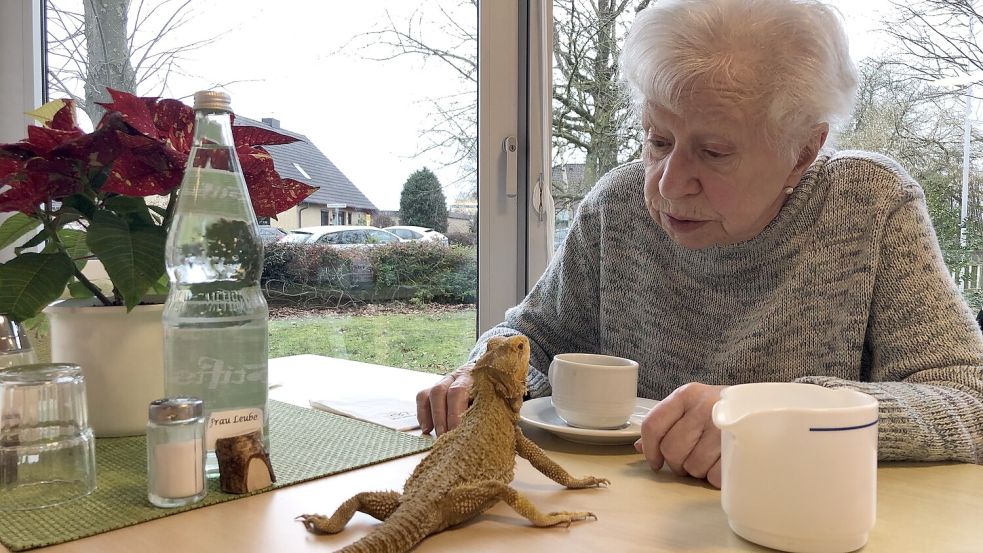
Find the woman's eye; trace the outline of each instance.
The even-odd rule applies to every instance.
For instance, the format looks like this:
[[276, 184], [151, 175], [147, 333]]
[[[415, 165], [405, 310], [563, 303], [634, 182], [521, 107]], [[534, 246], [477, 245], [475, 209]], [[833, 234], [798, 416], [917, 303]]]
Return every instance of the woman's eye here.
[[655, 149], [659, 149], [659, 150], [667, 148], [671, 145], [668, 140], [660, 138], [650, 138], [648, 141], [650, 146]]
[[725, 158], [731, 154], [709, 149], [704, 149], [703, 151], [707, 157], [714, 159], [721, 159]]

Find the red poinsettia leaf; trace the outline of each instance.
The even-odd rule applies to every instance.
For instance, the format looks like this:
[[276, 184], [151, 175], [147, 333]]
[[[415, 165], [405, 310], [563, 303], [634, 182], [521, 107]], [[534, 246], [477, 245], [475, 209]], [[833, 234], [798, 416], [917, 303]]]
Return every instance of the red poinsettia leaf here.
[[288, 144], [298, 141], [299, 139], [270, 130], [253, 126], [243, 125], [241, 126], [233, 126], [233, 133], [234, 143], [238, 146], [273, 145]]
[[259, 217], [274, 217], [278, 214], [296, 205], [318, 189], [293, 179], [282, 179], [273, 171], [264, 171], [255, 175], [246, 177], [247, 185], [255, 214]]
[[70, 99], [66, 99], [63, 106], [56, 112], [51, 121], [45, 125], [52, 129], [67, 131], [75, 130], [79, 130], [77, 124], [75, 106], [75, 101]]
[[36, 154], [43, 154], [49, 152], [57, 147], [83, 136], [83, 132], [79, 129], [67, 131], [35, 126], [28, 126], [28, 138], [23, 142]]
[[144, 147], [139, 150], [125, 150], [115, 161], [106, 182], [101, 189], [105, 192], [112, 192], [129, 196], [167, 195], [180, 184], [184, 168], [184, 156], [158, 142], [156, 150]]
[[235, 149], [244, 174], [248, 177], [268, 170], [270, 171], [274, 170], [274, 164], [273, 159], [263, 148], [256, 148], [249, 146], [239, 146]]
[[0, 213], [15, 211], [21, 212], [26, 215], [33, 215], [44, 201], [43, 195], [40, 194], [30, 186], [21, 186], [23, 187], [10, 188], [0, 194]]
[[9, 189], [0, 194], [0, 212], [18, 211], [27, 215], [33, 215], [40, 205], [47, 201], [62, 198], [78, 191], [81, 182], [73, 174], [73, 163], [69, 160], [58, 160], [54, 162], [39, 157], [31, 160], [25, 170], [4, 180], [4, 184], [9, 185]]
[[[63, 144], [51, 152], [56, 155], [77, 160], [94, 169], [104, 167], [112, 163], [124, 148], [119, 139], [120, 133], [112, 123], [99, 127], [91, 133], [83, 135], [77, 139]], [[114, 114], [114, 117], [120, 120], [119, 125], [124, 127], [119, 114]]]
[[164, 99], [157, 103], [153, 110], [153, 120], [160, 137], [171, 145], [173, 149], [186, 155], [190, 152], [193, 136], [195, 116], [194, 110], [180, 101], [168, 99]]
[[113, 99], [113, 103], [97, 103], [107, 109], [107, 113], [112, 112], [117, 112], [121, 114], [124, 121], [136, 131], [153, 138], [158, 138], [157, 128], [154, 123], [151, 109], [157, 98], [143, 98], [107, 87], [107, 90]]
[[8, 158], [0, 157], [0, 182], [8, 176], [21, 170], [22, 165], [22, 161], [12, 158]]

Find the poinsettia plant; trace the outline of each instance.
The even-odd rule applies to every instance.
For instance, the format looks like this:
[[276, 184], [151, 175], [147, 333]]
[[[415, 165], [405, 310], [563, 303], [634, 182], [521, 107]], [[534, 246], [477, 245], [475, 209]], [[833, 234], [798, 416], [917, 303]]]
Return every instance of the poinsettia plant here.
[[[67, 289], [73, 297], [96, 297], [104, 305], [125, 305], [129, 311], [148, 294], [166, 292], [164, 253], [167, 229], [174, 212], [177, 195], [192, 144], [195, 111], [178, 100], [141, 97], [110, 89], [112, 103], [101, 104], [107, 111], [91, 134], [83, 132], [77, 124], [72, 100], [56, 100], [31, 113], [43, 124], [27, 128], [27, 138], [17, 143], [0, 145], [0, 213], [16, 212], [0, 225], [0, 249], [27, 237], [10, 261], [0, 265], [0, 311], [20, 321], [37, 315], [46, 305], [64, 295]], [[303, 200], [316, 189], [299, 181], [281, 178], [263, 145], [287, 144], [297, 139], [255, 126], [232, 126], [236, 147], [256, 216], [273, 217]], [[112, 284], [112, 292], [105, 292], [82, 273], [87, 260], [101, 260]]]

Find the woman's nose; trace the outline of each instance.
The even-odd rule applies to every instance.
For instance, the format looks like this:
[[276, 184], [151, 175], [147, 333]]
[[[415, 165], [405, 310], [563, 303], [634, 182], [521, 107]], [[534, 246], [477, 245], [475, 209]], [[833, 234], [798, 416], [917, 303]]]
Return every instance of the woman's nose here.
[[674, 149], [664, 160], [663, 170], [659, 182], [659, 189], [661, 197], [672, 200], [699, 193], [700, 184], [692, 161], [685, 152], [679, 149]]

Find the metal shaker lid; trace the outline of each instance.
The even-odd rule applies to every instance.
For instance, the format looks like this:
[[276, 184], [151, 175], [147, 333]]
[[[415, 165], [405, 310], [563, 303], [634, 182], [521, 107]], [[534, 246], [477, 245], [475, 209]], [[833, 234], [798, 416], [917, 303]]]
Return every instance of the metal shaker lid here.
[[162, 424], [170, 424], [186, 422], [203, 416], [203, 401], [197, 398], [189, 397], [179, 397], [177, 398], [164, 398], [152, 401], [149, 405], [148, 416], [151, 422]]
[[31, 345], [23, 329], [20, 324], [9, 317], [8, 315], [0, 314], [0, 354], [10, 354], [33, 350]]

